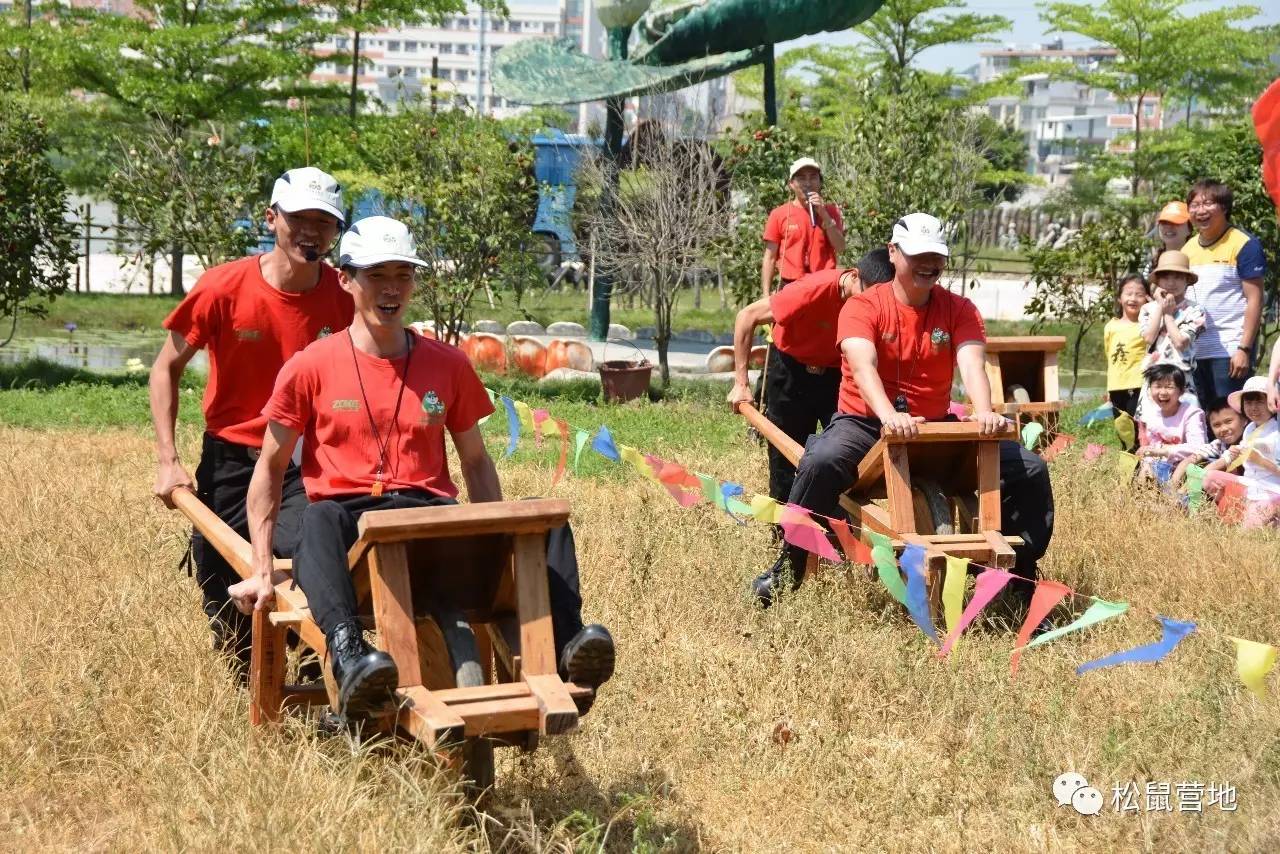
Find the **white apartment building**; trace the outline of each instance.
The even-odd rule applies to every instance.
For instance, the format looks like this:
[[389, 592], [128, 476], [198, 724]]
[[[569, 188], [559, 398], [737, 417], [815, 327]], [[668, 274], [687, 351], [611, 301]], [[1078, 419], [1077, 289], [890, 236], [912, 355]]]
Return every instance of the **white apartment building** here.
[[[583, 38], [582, 22], [568, 17], [566, 7], [581, 7], [585, 0], [509, 0], [507, 17], [498, 17], [477, 6], [469, 6], [467, 12], [450, 16], [439, 26], [428, 25], [360, 34], [360, 53], [367, 61], [357, 82], [361, 90], [387, 104], [430, 93], [433, 59], [437, 62], [438, 73], [434, 80], [440, 105], [465, 104], [480, 113], [503, 118], [522, 112], [524, 107], [506, 102], [491, 91], [490, 72], [494, 56], [508, 45], [530, 38], [551, 39], [571, 35]], [[316, 67], [312, 81], [350, 84], [350, 67], [338, 61], [323, 61]], [[316, 48], [321, 54], [351, 50], [351, 34], [343, 34]]]

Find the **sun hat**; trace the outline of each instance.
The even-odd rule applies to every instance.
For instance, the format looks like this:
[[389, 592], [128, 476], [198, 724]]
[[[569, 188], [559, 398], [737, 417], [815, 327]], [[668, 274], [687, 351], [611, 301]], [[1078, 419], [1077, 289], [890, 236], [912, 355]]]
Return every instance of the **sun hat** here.
[[383, 216], [372, 216], [356, 221], [342, 236], [339, 248], [339, 267], [366, 268], [389, 262], [405, 262], [420, 267], [429, 266], [417, 254], [415, 241], [407, 226], [397, 220]]
[[1153, 281], [1159, 273], [1166, 272], [1182, 273], [1190, 278], [1189, 284], [1195, 284], [1198, 280], [1198, 275], [1190, 269], [1188, 256], [1183, 252], [1175, 250], [1168, 250], [1160, 254], [1155, 268], [1152, 272]]
[[269, 203], [287, 213], [294, 213], [305, 210], [318, 210], [334, 216], [340, 224], [346, 221], [341, 204], [341, 189], [337, 181], [330, 175], [315, 167], [289, 169], [275, 181]]
[[1182, 200], [1173, 200], [1165, 204], [1157, 216], [1157, 222], [1169, 222], [1175, 224], [1184, 224], [1188, 222], [1190, 218], [1188, 206]]
[[790, 167], [788, 181], [794, 178], [797, 172], [806, 167], [811, 167], [817, 170], [821, 173], [821, 168], [817, 161], [809, 157], [801, 157], [793, 162]]
[[1227, 398], [1230, 406], [1238, 412], [1243, 413], [1242, 403], [1244, 395], [1251, 394], [1261, 394], [1265, 396], [1267, 392], [1267, 378], [1262, 376], [1253, 376], [1248, 379], [1241, 390], [1230, 393]]
[[917, 212], [909, 214], [899, 219], [893, 227], [890, 243], [896, 245], [903, 254], [911, 256], [927, 253], [934, 253], [949, 257], [949, 251], [945, 238], [941, 221], [932, 215]]

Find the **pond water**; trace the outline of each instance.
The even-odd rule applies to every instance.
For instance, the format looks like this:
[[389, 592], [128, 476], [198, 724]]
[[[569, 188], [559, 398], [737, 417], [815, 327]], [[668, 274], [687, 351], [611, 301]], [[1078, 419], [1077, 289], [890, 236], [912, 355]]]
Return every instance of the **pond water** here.
[[[0, 349], [0, 363], [17, 363], [38, 358], [67, 367], [102, 372], [115, 372], [129, 370], [148, 370], [160, 348], [161, 338], [121, 338], [111, 340], [79, 340], [48, 338], [18, 339]], [[200, 350], [188, 365], [200, 371], [207, 371], [207, 354]]]

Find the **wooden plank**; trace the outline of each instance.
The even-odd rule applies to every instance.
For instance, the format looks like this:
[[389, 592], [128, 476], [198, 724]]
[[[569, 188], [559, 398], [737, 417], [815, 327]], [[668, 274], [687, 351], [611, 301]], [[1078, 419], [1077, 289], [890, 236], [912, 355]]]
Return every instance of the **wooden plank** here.
[[322, 683], [310, 685], [285, 685], [282, 694], [282, 705], [286, 707], [301, 705], [324, 705], [329, 703], [328, 691]]
[[493, 502], [444, 506], [371, 511], [362, 515], [358, 524], [360, 539], [370, 543], [387, 543], [436, 538], [447, 538], [491, 534], [504, 535], [541, 533], [566, 524], [570, 514], [569, 501], [561, 499], [535, 499], [537, 500]]
[[512, 558], [515, 576], [517, 612], [520, 625], [520, 654], [525, 675], [556, 674], [557, 667], [547, 579], [545, 534], [521, 534], [514, 538]]
[[804, 451], [804, 447], [789, 436], [776, 425], [771, 422], [750, 403], [742, 403], [737, 405], [737, 412], [743, 416], [767, 441], [794, 465], [797, 465]]
[[570, 732], [577, 728], [578, 720], [577, 707], [564, 682], [555, 674], [530, 674], [527, 669], [521, 678], [529, 687], [538, 704], [540, 714], [539, 725], [539, 734], [552, 735]]
[[269, 613], [269, 620], [272, 626], [294, 627], [301, 623], [304, 617], [302, 613], [297, 611], [290, 610], [286, 611], [273, 611]]
[[1016, 555], [1006, 539], [996, 530], [989, 529], [982, 532], [991, 550], [993, 565], [999, 568], [1009, 568], [1013, 566], [1016, 560]]
[[251, 623], [252, 639], [249, 680], [250, 698], [250, 723], [257, 726], [278, 722], [280, 717], [283, 700], [283, 686], [286, 660], [285, 629], [271, 624], [268, 611], [259, 609], [253, 612]]
[[448, 705], [452, 705], [491, 700], [508, 699], [516, 697], [533, 697], [532, 693], [527, 683], [521, 682], [500, 683], [469, 687], [444, 689], [432, 692], [434, 697]]
[[1043, 371], [1043, 381], [1045, 401], [1049, 403], [1056, 403], [1061, 404], [1061, 397], [1059, 385], [1058, 364], [1058, 356], [1056, 352], [1045, 353]]
[[476, 640], [480, 666], [483, 671], [485, 682], [490, 684], [494, 678], [494, 661], [495, 655], [492, 640], [487, 623], [471, 623], [472, 630]]
[[432, 692], [421, 686], [414, 686], [397, 690], [400, 706], [396, 723], [431, 749], [461, 742], [465, 729], [463, 718], [454, 710], [434, 697]]
[[890, 522], [895, 530], [901, 532], [915, 532], [915, 523], [913, 502], [910, 484], [910, 472], [907, 449], [903, 444], [888, 445], [886, 453], [886, 461], [884, 475]]
[[978, 529], [999, 531], [1001, 520], [1001, 506], [999, 460], [999, 444], [981, 441], [978, 445], [977, 457], [978, 479]]
[[878, 439], [859, 464], [855, 482], [851, 488], [854, 491], [864, 491], [875, 485], [883, 475], [885, 462], [884, 454], [885, 448], [885, 439]]
[[471, 737], [529, 731], [538, 732], [541, 719], [541, 712], [537, 698], [530, 694], [523, 697], [478, 701], [451, 707], [465, 720], [465, 735]]
[[998, 336], [987, 338], [985, 346], [987, 352], [1039, 352], [1055, 353], [1064, 349], [1066, 345], [1066, 338], [1062, 336]]
[[987, 436], [981, 435], [979, 425], [973, 422], [949, 421], [937, 421], [918, 424], [918, 435], [910, 438], [899, 436], [882, 436], [881, 440], [889, 444], [902, 444], [927, 442], [970, 441], [997, 441], [1001, 439], [1014, 439], [1016, 435], [1013, 425], [1007, 425], [994, 434]]
[[399, 687], [404, 688], [422, 685], [422, 680], [417, 631], [412, 611], [412, 595], [404, 543], [385, 543], [372, 548], [367, 557], [375, 623], [379, 637], [379, 646], [391, 656], [399, 671]]

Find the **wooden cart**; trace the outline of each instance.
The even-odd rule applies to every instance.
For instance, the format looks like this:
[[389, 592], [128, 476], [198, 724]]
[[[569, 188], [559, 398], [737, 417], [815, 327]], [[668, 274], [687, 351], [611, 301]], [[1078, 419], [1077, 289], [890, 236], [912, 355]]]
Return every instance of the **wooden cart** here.
[[[896, 552], [914, 543], [926, 549], [926, 579], [934, 609], [940, 613], [942, 580], [948, 554], [988, 566], [1011, 568], [1015, 558], [1012, 546], [1021, 544], [1021, 538], [1000, 534], [1001, 511], [999, 441], [1017, 439], [1012, 423], [996, 435], [980, 436], [978, 424], [967, 422], [933, 422], [919, 425], [919, 434], [912, 439], [890, 436], [880, 438], [861, 462], [840, 502], [861, 541], [870, 543], [869, 531], [890, 537]], [[739, 411], [772, 445], [798, 466], [804, 449], [748, 404], [739, 404]]]
[[1067, 338], [1059, 336], [988, 337], [986, 344], [986, 371], [991, 387], [993, 409], [1014, 419], [1019, 427], [1031, 420], [1044, 424], [1047, 434], [1056, 433], [1058, 416], [1062, 408], [1058, 376], [1058, 355], [1065, 347]]
[[[557, 673], [545, 558], [547, 532], [567, 522], [570, 507], [565, 500], [529, 500], [366, 512], [359, 521], [359, 538], [348, 555], [365, 628], [377, 631], [376, 646], [391, 655], [399, 670], [398, 711], [373, 726], [419, 740], [462, 770], [472, 786], [480, 791], [492, 784], [494, 744], [534, 749], [539, 736], [570, 732], [578, 726], [578, 703], [591, 697], [591, 688], [563, 682]], [[336, 686], [327, 660], [324, 635], [310, 614], [304, 594], [292, 584], [291, 562], [277, 559], [273, 610], [254, 612], [249, 686], [251, 723], [258, 725], [276, 722], [286, 707], [315, 704], [337, 705]], [[174, 503], [243, 578], [253, 574], [251, 546], [186, 489], [174, 492]], [[285, 684], [287, 637], [290, 632], [324, 661], [324, 687]]]

